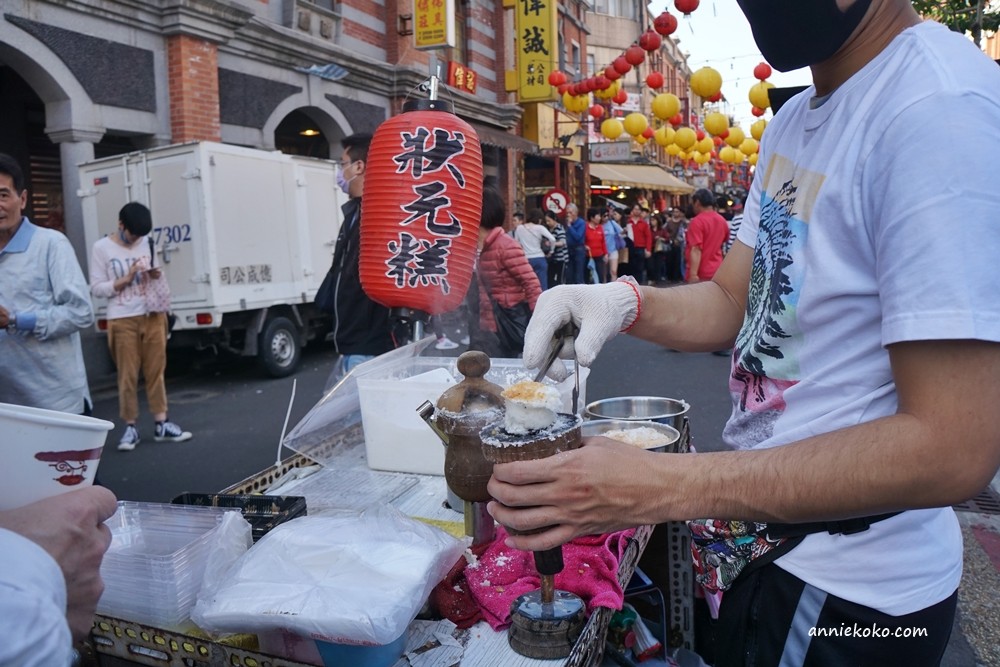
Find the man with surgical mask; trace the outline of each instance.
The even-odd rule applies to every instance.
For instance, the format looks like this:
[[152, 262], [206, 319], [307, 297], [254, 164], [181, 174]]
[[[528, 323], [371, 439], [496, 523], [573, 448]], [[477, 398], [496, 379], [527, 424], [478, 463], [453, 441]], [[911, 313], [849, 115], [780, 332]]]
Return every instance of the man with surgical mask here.
[[333, 264], [331, 268], [333, 327], [328, 339], [333, 341], [339, 357], [327, 382], [327, 390], [358, 364], [395, 347], [389, 316], [389, 309], [371, 300], [362, 288], [359, 267], [361, 206], [367, 159], [372, 137], [370, 133], [358, 133], [346, 137], [340, 142], [343, 150], [339, 163], [337, 183], [349, 199], [342, 207], [343, 217], [334, 252]]
[[[1000, 69], [964, 36], [920, 19], [908, 0], [739, 0], [764, 57], [779, 70], [810, 66], [814, 85], [785, 103], [766, 129], [737, 240], [711, 280], [665, 289], [641, 286], [626, 278], [607, 285], [557, 287], [541, 295], [526, 334], [524, 365], [539, 367], [555, 331], [570, 321], [581, 326], [570, 353], [588, 367], [606, 341], [622, 331], [676, 350], [702, 352], [733, 347], [729, 387], [734, 410], [720, 438], [731, 451], [691, 454], [655, 454], [602, 438], [587, 438], [582, 448], [543, 460], [495, 465], [489, 486], [492, 515], [517, 531], [507, 544], [525, 550], [545, 550], [582, 535], [670, 521], [690, 521], [698, 582], [721, 594], [714, 660], [716, 667], [799, 665], [938, 665], [950, 637], [962, 567], [962, 534], [950, 506], [976, 495], [990, 482], [1000, 462], [1000, 274], [994, 265], [1000, 250], [1000, 174], [993, 163], [1000, 150]], [[941, 219], [952, 220], [946, 245], [940, 242]], [[933, 146], [922, 139], [927, 127], [936, 128]], [[976, 151], [954, 150], [974, 136]]]

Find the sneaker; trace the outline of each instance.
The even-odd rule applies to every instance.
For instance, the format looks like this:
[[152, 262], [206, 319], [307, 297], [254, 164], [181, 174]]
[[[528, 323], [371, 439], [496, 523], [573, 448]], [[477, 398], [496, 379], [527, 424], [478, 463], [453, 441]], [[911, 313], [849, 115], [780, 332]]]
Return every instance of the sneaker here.
[[470, 342], [470, 337], [467, 335], [460, 340], [461, 345], [469, 346]]
[[441, 336], [443, 337], [437, 339], [437, 342], [434, 349], [441, 350], [446, 350], [455, 349], [460, 346], [446, 336]]
[[171, 442], [182, 442], [192, 438], [192, 432], [183, 431], [175, 422], [167, 421], [157, 423], [155, 427], [154, 440], [158, 442], [170, 441]]
[[140, 437], [136, 428], [133, 424], [127, 424], [122, 437], [117, 447], [118, 451], [133, 451], [140, 441]]

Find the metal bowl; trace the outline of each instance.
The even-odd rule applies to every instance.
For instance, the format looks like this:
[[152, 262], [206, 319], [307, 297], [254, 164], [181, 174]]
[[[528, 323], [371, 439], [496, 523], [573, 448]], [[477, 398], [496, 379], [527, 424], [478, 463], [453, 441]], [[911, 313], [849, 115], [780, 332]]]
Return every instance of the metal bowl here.
[[601, 399], [587, 404], [584, 415], [585, 419], [645, 420], [670, 425], [680, 432], [685, 418], [691, 407], [686, 401], [672, 398], [641, 396]]
[[662, 445], [646, 449], [648, 451], [677, 453], [680, 436], [679, 431], [669, 425], [651, 421], [607, 419], [587, 420], [582, 423], [582, 435], [586, 437], [603, 435], [609, 431], [620, 430], [626, 430], [634, 428], [645, 427], [651, 428], [663, 434], [669, 441]]

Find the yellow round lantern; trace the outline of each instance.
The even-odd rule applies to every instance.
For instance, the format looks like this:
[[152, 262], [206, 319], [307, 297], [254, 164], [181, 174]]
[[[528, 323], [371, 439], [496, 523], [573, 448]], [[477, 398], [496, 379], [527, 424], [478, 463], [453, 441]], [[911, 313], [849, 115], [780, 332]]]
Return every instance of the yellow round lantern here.
[[648, 141], [646, 137], [640, 134], [641, 135], [634, 136], [633, 138], [638, 144], [643, 145]]
[[749, 101], [756, 107], [763, 109], [769, 108], [770, 102], [768, 94], [768, 90], [775, 85], [767, 81], [761, 81], [750, 88], [748, 95]]
[[709, 162], [711, 158], [710, 152], [703, 152], [699, 151], [695, 157], [696, 163], [701, 164], [705, 164]]
[[716, 136], [723, 134], [729, 127], [729, 119], [725, 114], [718, 112], [713, 112], [706, 115], [703, 122], [704, 127], [707, 132]]
[[767, 121], [764, 119], [760, 119], [751, 124], [750, 129], [751, 136], [758, 141], [760, 141], [765, 129], [767, 125]]
[[733, 163], [738, 164], [742, 163], [746, 158], [745, 154], [738, 149], [734, 149], [734, 158]]
[[651, 108], [655, 116], [661, 120], [668, 120], [679, 112], [681, 107], [679, 98], [671, 93], [661, 93], [654, 97], [651, 104]]
[[725, 143], [734, 148], [737, 148], [743, 142], [746, 137], [742, 129], [735, 125], [734, 127], [730, 128], [728, 136], [724, 139]]
[[751, 138], [746, 138], [739, 146], [738, 148], [743, 154], [748, 155], [755, 154], [758, 150], [758, 146], [757, 141]]
[[720, 73], [711, 67], [702, 67], [691, 75], [690, 82], [690, 89], [697, 95], [705, 99], [710, 98], [717, 94], [721, 89], [722, 81], [722, 77]]
[[733, 163], [735, 159], [736, 150], [729, 146], [724, 146], [718, 153], [719, 158], [724, 162], [729, 163]]
[[748, 156], [748, 163], [752, 166], [756, 166], [756, 165], [758, 161], [758, 153], [754, 153]]
[[626, 116], [623, 123], [625, 131], [634, 137], [641, 134], [648, 126], [648, 121], [644, 114], [637, 112], [633, 112]]
[[657, 129], [654, 134], [654, 138], [657, 144], [663, 147], [667, 147], [674, 142], [675, 132], [671, 127], [664, 125]]
[[687, 150], [693, 147], [697, 142], [697, 137], [695, 131], [689, 127], [680, 127], [675, 132], [674, 142], [683, 150]]
[[695, 146], [696, 150], [702, 153], [710, 153], [714, 148], [714, 144], [711, 138], [706, 136], [706, 137], [696, 143]]
[[666, 152], [671, 156], [675, 156], [675, 157], [680, 155], [681, 151], [680, 147], [676, 143], [672, 143], [666, 146]]
[[606, 138], [612, 140], [616, 139], [623, 133], [624, 129], [621, 121], [615, 118], [608, 118], [603, 121], [600, 128], [601, 134]]
[[683, 161], [687, 161], [690, 157], [690, 153], [682, 150], [678, 153], [678, 157]]

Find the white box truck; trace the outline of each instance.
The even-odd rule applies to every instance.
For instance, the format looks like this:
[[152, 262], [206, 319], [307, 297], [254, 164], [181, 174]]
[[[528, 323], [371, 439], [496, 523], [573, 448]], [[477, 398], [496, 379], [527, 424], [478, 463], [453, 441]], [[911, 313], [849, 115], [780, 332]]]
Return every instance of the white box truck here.
[[[335, 241], [341, 224], [341, 206], [346, 197], [336, 185], [336, 162], [209, 142], [196, 142], [161, 147], [87, 162], [79, 166], [86, 241], [89, 249], [98, 238], [117, 231], [119, 209], [130, 200], [146, 204], [152, 212], [156, 265], [164, 269], [172, 292], [172, 309], [176, 319], [169, 345], [222, 349], [257, 358], [268, 373], [276, 377], [288, 375], [297, 367], [305, 343], [329, 331], [330, 318], [312, 305], [317, 291], [331, 264]], [[106, 300], [94, 299], [99, 329], [106, 329]]]

